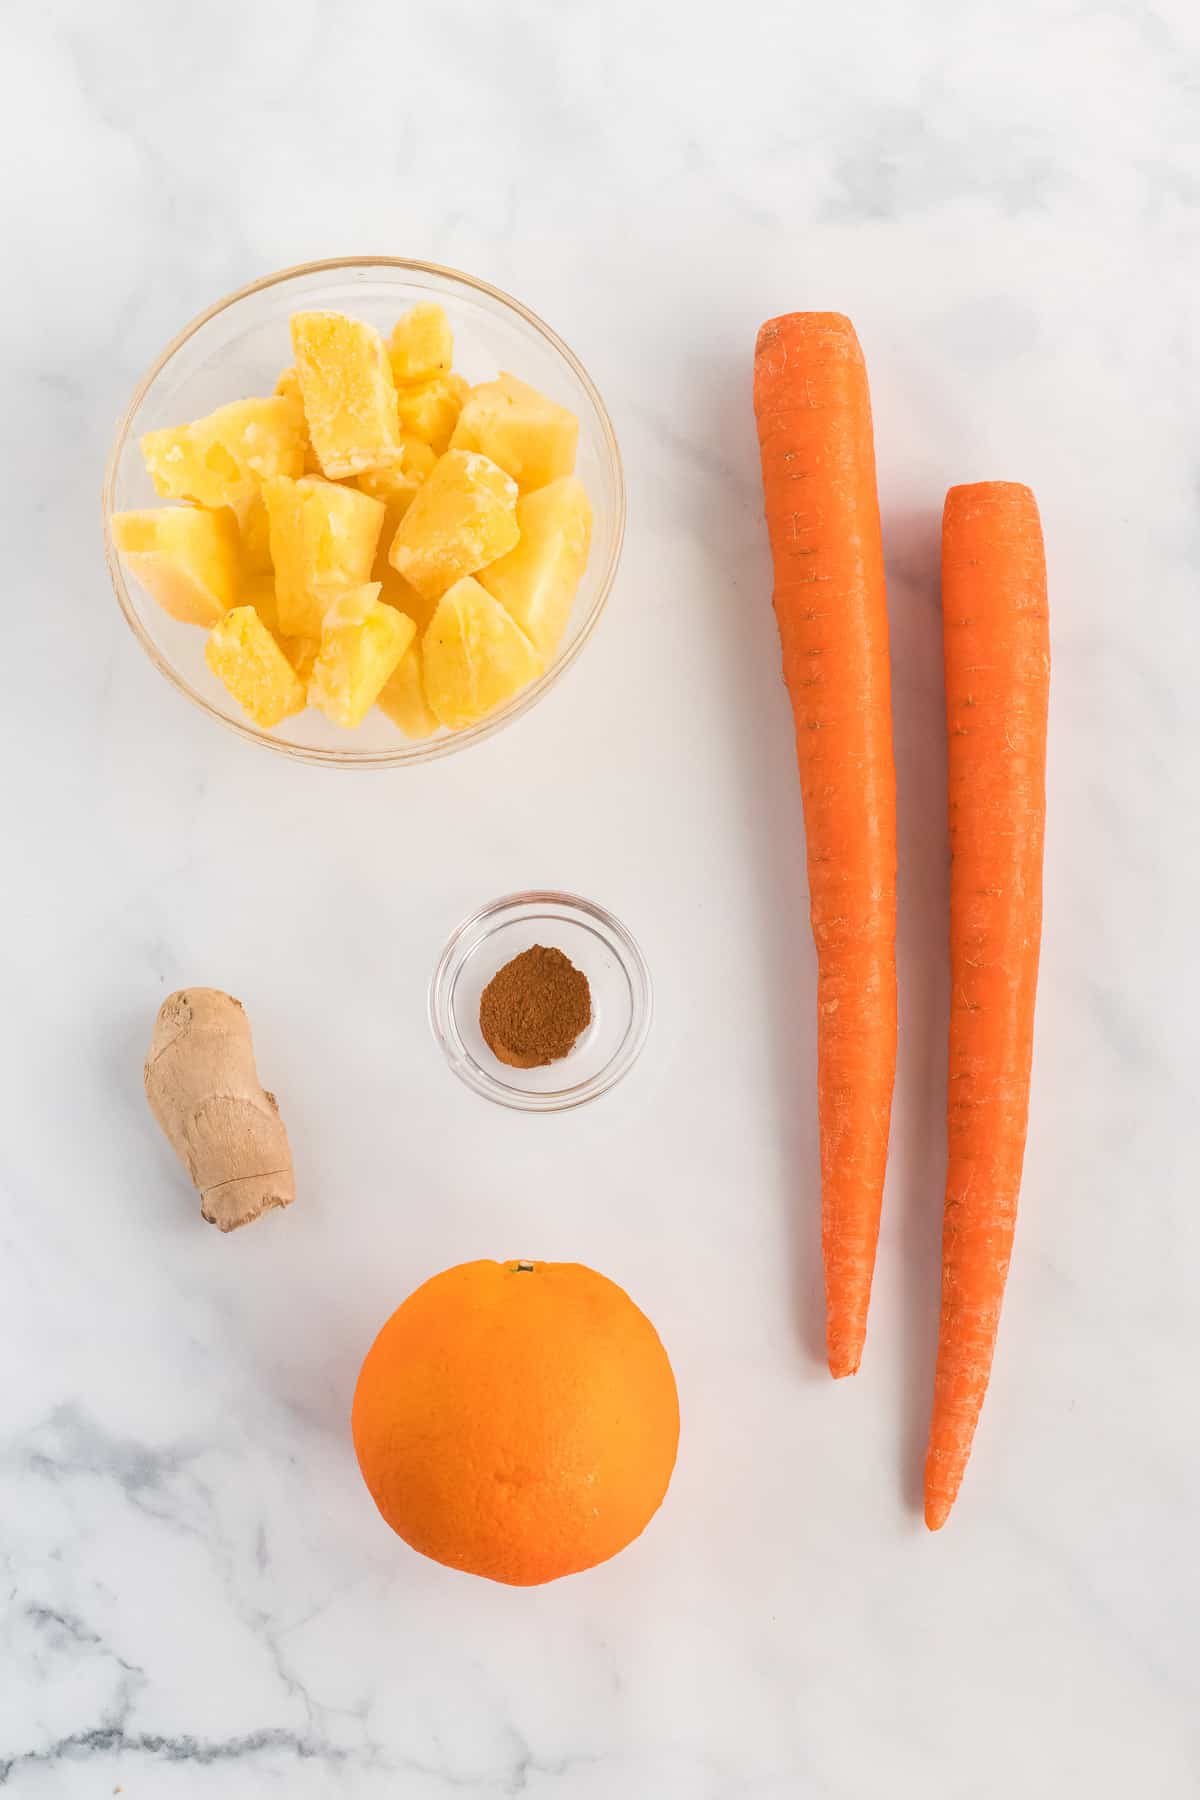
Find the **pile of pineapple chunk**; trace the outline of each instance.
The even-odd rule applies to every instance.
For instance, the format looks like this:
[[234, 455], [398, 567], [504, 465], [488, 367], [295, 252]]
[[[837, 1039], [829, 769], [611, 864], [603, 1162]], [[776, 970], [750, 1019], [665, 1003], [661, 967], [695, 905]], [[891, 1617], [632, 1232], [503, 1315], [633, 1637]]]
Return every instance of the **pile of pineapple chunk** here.
[[574, 470], [578, 432], [576, 416], [508, 373], [472, 388], [452, 369], [453, 335], [442, 307], [423, 302], [402, 316], [387, 342], [371, 325], [337, 312], [300, 312], [290, 319], [294, 364], [281, 374], [273, 396], [236, 401], [189, 425], [146, 433], [140, 446], [157, 493], [176, 505], [114, 515], [114, 541], [129, 571], [173, 618], [208, 629], [206, 662], [255, 724], [270, 729], [312, 704], [337, 725], [352, 730], [376, 704], [409, 738], [464, 728], [502, 706], [548, 665], [563, 634], [589, 551], [592, 509]]

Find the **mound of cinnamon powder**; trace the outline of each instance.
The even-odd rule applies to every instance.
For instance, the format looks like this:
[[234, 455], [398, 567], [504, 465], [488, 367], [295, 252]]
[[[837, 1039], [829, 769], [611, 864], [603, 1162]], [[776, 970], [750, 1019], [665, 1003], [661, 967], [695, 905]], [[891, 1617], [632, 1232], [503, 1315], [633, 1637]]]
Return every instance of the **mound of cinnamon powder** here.
[[591, 1020], [591, 995], [588, 980], [559, 949], [537, 945], [504, 964], [483, 991], [480, 1005], [480, 1027], [483, 1037], [497, 1059], [511, 1067], [527, 1069], [546, 1065], [567, 1055]]

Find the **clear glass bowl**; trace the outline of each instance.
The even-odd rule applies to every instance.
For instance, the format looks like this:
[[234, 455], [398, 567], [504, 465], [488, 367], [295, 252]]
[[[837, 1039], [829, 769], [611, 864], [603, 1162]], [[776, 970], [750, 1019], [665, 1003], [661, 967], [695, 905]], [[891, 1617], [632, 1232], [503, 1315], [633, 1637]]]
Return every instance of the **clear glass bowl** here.
[[[202, 710], [245, 738], [293, 757], [333, 765], [378, 767], [426, 761], [482, 741], [529, 710], [576, 659], [598, 621], [616, 573], [624, 531], [625, 497], [619, 449], [604, 403], [582, 364], [556, 334], [520, 302], [465, 274], [421, 262], [380, 257], [316, 262], [273, 274], [229, 296], [195, 319], [163, 352], [135, 391], [117, 434], [105, 475], [103, 495], [105, 554], [118, 603], [135, 636], [160, 672]], [[474, 383], [508, 370], [571, 409], [581, 421], [577, 471], [588, 491], [594, 515], [591, 555], [563, 642], [548, 669], [505, 707], [469, 729], [410, 741], [376, 708], [356, 732], [341, 731], [312, 708], [270, 732], [251, 724], [205, 664], [205, 632], [172, 619], [123, 571], [111, 535], [111, 513], [160, 503], [142, 463], [138, 442], [143, 432], [188, 421], [238, 397], [271, 392], [279, 372], [291, 362], [289, 314], [307, 308], [343, 310], [389, 331], [399, 313], [419, 300], [434, 298], [444, 306], [455, 332], [455, 366]]]
[[[432, 976], [429, 998], [430, 1024], [453, 1072], [474, 1091], [500, 1104], [526, 1111], [561, 1110], [584, 1104], [610, 1089], [632, 1067], [646, 1041], [652, 1018], [652, 981], [643, 954], [629, 931], [606, 909], [570, 894], [533, 891], [497, 899], [460, 925], [448, 941]], [[480, 999], [489, 980], [513, 957], [538, 944], [559, 949], [589, 978], [593, 1019], [567, 1057], [541, 1068], [517, 1069], [500, 1062], [485, 1043], [479, 1024]]]

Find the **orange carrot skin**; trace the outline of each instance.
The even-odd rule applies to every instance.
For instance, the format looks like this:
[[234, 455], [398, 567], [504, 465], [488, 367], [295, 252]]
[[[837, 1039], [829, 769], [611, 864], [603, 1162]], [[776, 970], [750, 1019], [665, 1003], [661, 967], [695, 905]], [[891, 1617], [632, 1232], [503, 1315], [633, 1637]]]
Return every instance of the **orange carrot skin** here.
[[1026, 1136], [1041, 928], [1046, 744], [1049, 679], [1049, 632], [1043, 537], [1037, 505], [1031, 490], [1019, 484], [992, 482], [951, 488], [944, 505], [942, 579], [951, 856], [951, 1004], [948, 1082], [948, 1161], [943, 1234], [943, 1279], [934, 1404], [925, 1475], [925, 1517], [930, 1530], [942, 1527], [957, 1496], [988, 1382], [1013, 1239]]
[[858, 1370], [864, 1343], [884, 1184], [896, 1055], [896, 834], [888, 623], [869, 391], [862, 352], [850, 321], [839, 314], [799, 313], [770, 320], [759, 333], [755, 359], [754, 395], [784, 674], [793, 709], [805, 822], [811, 921], [818, 962], [818, 1098], [828, 1362], [835, 1378]]

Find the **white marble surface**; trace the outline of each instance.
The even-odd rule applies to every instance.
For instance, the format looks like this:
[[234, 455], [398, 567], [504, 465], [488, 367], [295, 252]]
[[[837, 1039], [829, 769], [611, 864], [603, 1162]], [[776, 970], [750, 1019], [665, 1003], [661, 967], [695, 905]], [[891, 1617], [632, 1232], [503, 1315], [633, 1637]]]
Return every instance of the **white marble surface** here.
[[[954, 0], [865, 5], [285, 4], [56, 4], [5, 8], [3, 375], [6, 826], [0, 1343], [0, 1789], [15, 1800], [528, 1797], [566, 1800], [1190, 1799], [1200, 1788], [1197, 1093], [1197, 474], [1200, 29], [1188, 0]], [[99, 468], [126, 392], [165, 339], [212, 298], [274, 266], [360, 249], [423, 256], [471, 269], [526, 298], [578, 348], [613, 408], [632, 494], [627, 555], [607, 619], [576, 670], [525, 722], [470, 755], [392, 777], [327, 774], [252, 750], [192, 711], [147, 664], [114, 608], [99, 552]], [[894, 1147], [868, 1356], [860, 1379], [834, 1388], [819, 1367], [811, 985], [799, 810], [771, 611], [749, 398], [750, 347], [761, 317], [804, 305], [852, 313], [871, 364], [891, 578], [902, 834], [902, 1041]], [[939, 1539], [924, 1534], [913, 1501], [930, 1380], [941, 1175], [946, 864], [935, 573], [937, 512], [948, 482], [996, 475], [1030, 480], [1041, 496], [1051, 552], [1055, 659], [1044, 971], [1024, 1210], [993, 1389], [959, 1511]], [[423, 1276], [466, 1256], [578, 1257], [622, 1280], [658, 1323], [677, 1365], [685, 1417], [669, 1503], [644, 1539], [604, 1570], [516, 1593], [439, 1570], [390, 1538], [359, 1484], [345, 1425], [356, 1364], [379, 1320]], [[657, 980], [658, 1024], [636, 1076], [578, 1116], [510, 1117], [462, 1089], [439, 1062], [422, 1014], [429, 967], [448, 927], [480, 901], [531, 882], [565, 885], [609, 902], [642, 938]], [[294, 1136], [303, 1194], [291, 1212], [226, 1241], [204, 1227], [143, 1106], [140, 1058], [162, 994], [201, 981], [241, 994]]]

